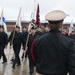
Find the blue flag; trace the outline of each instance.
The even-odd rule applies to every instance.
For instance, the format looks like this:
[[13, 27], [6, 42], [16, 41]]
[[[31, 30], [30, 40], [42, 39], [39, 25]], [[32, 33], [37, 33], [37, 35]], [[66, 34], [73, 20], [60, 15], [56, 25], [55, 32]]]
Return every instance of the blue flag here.
[[2, 20], [5, 25], [6, 25], [6, 20], [3, 16], [2, 19]]

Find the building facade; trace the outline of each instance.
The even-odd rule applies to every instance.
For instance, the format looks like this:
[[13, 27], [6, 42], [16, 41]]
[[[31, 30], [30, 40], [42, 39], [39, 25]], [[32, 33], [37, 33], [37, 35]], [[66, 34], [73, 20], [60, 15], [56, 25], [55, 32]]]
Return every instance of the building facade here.
[[[16, 21], [8, 21], [6, 22], [7, 28], [8, 33], [9, 32], [13, 31], [16, 24]], [[21, 24], [23, 26], [28, 26], [30, 22], [31, 21], [22, 21]], [[64, 29], [69, 29], [70, 25], [70, 23], [64, 23], [63, 26]], [[48, 25], [48, 23], [42, 23], [39, 25]], [[74, 28], [75, 30], [75, 24], [73, 24]]]

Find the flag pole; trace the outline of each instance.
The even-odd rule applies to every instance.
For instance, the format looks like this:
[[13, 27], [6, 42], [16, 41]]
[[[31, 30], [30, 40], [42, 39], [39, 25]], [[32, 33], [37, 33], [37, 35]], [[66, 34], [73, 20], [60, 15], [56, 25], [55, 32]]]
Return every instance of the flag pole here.
[[1, 25], [3, 25], [2, 21], [3, 13], [4, 7], [2, 8], [1, 19]]
[[[11, 44], [11, 46], [13, 45], [13, 41], [15, 33], [15, 29], [13, 32], [13, 34]], [[9, 60], [11, 49], [10, 47], [10, 50], [8, 56], [8, 60]], [[12, 58], [14, 56], [14, 52], [13, 54]]]
[[73, 29], [73, 21], [72, 19], [70, 24], [69, 31], [69, 35], [72, 33]]
[[[11, 45], [13, 45], [13, 42], [15, 34], [15, 30], [14, 29], [13, 34], [11, 42]], [[19, 14], [17, 20], [18, 22], [20, 16], [21, 10], [21, 6], [20, 8]], [[9, 60], [11, 49], [10, 50], [8, 56], [8, 60]], [[16, 25], [14, 26], [15, 28], [18, 23], [16, 21]], [[12, 56], [13, 58], [14, 56], [14, 52]]]

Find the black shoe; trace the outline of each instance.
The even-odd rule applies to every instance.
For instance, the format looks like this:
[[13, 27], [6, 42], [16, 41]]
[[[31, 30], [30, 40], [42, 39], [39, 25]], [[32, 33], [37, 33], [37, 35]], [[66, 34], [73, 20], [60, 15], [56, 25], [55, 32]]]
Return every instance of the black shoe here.
[[30, 75], [33, 75], [33, 72], [30, 72]]
[[15, 66], [12, 66], [13, 69], [15, 69]]
[[4, 64], [8, 61], [3, 61], [2, 64]]
[[14, 59], [9, 60], [13, 62], [14, 62]]

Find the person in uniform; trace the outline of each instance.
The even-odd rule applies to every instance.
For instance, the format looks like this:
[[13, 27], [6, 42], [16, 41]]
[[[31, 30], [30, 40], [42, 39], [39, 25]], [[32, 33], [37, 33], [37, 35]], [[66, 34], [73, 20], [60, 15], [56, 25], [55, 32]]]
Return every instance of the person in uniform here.
[[7, 34], [4, 32], [4, 27], [0, 25], [0, 60], [2, 56], [3, 58], [3, 63], [2, 61], [3, 64], [7, 62], [7, 60], [6, 56], [4, 52], [4, 50], [8, 43], [7, 39], [8, 40]]
[[69, 30], [66, 28], [65, 30], [64, 28], [62, 34], [66, 35], [65, 36], [69, 37]]
[[43, 34], [47, 34], [45, 33], [49, 32], [49, 28], [48, 25], [45, 24], [43, 27], [44, 31], [43, 29]]
[[19, 56], [20, 51], [21, 47], [21, 43], [23, 46], [23, 37], [21, 33], [20, 32], [20, 28], [21, 27], [17, 26], [15, 27], [15, 31], [12, 32], [9, 37], [9, 42], [12, 42], [10, 43], [14, 46], [13, 47], [15, 58], [13, 62], [13, 64], [12, 68], [15, 69], [15, 65], [17, 64], [17, 66], [20, 66], [21, 64]]
[[[25, 50], [25, 47], [27, 39], [28, 34], [27, 27], [25, 26], [23, 26], [22, 29], [23, 41], [23, 45], [24, 49], [22, 50]], [[26, 50], [25, 59], [26, 61], [27, 59], [27, 52]], [[23, 60], [24, 54], [23, 52], [22, 58]]]
[[34, 26], [32, 26], [31, 31], [31, 33], [29, 37], [28, 46], [28, 52], [27, 50], [28, 54], [29, 64], [30, 75], [33, 75], [34, 71], [35, 64], [31, 57], [31, 47], [33, 40], [37, 37], [36, 32], [36, 27]]
[[72, 39], [74, 39], [74, 45], [75, 43], [75, 32], [74, 30], [71, 36]]
[[36, 70], [37, 74], [35, 75], [67, 75], [68, 71], [69, 73], [69, 75], [75, 75], [75, 53], [74, 40], [66, 36], [64, 36], [61, 32], [63, 24], [62, 26], [62, 24], [64, 20], [64, 18], [68, 15], [64, 14], [66, 13], [60, 10], [55, 10], [53, 11], [48, 13], [45, 18], [47, 19], [45, 20], [48, 20], [50, 28], [50, 29], [49, 33], [46, 34], [38, 38], [34, 41], [33, 49], [31, 53], [32, 53], [32, 59], [35, 61], [36, 65]]
[[36, 29], [36, 34], [39, 36], [43, 35], [43, 31], [41, 26], [37, 26]]

